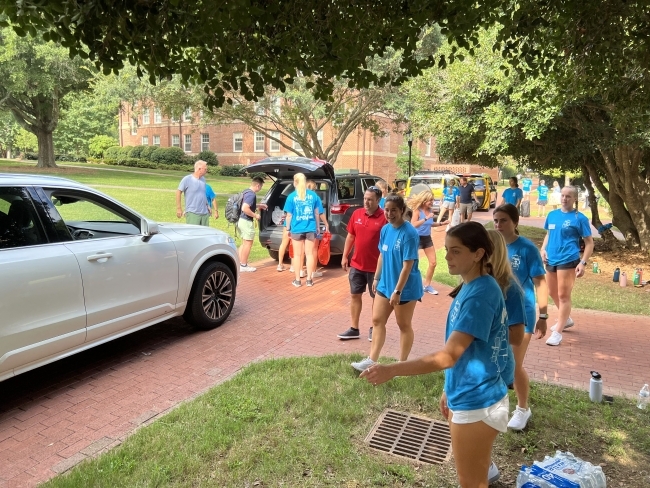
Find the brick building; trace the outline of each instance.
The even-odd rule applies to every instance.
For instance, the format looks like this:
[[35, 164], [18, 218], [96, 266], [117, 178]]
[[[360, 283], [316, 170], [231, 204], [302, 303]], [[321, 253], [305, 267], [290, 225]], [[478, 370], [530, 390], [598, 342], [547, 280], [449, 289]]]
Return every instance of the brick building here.
[[[187, 111], [179, 120], [171, 120], [155, 108], [142, 109], [136, 114], [127, 107], [119, 116], [120, 146], [153, 145], [163, 147], [179, 146], [188, 154], [196, 154], [204, 150], [216, 152], [220, 165], [246, 165], [269, 156], [296, 156], [278, 143], [251, 129], [242, 123], [200, 124], [200, 116]], [[384, 137], [375, 138], [370, 131], [360, 128], [351, 133], [343, 145], [335, 165], [336, 169], [350, 169], [377, 175], [390, 182], [396, 178], [397, 168], [395, 161], [400, 146], [404, 141], [404, 135], [394, 131], [394, 127], [387, 118], [377, 117], [387, 133]], [[413, 151], [418, 150], [424, 161], [423, 169], [448, 171], [460, 173], [479, 172], [489, 172], [495, 179], [497, 170], [462, 164], [442, 164], [435, 150], [435, 140], [431, 138], [427, 141], [413, 140]], [[331, 127], [327, 126], [318, 136], [326, 146], [333, 136]], [[300, 148], [292, 142], [292, 147]]]

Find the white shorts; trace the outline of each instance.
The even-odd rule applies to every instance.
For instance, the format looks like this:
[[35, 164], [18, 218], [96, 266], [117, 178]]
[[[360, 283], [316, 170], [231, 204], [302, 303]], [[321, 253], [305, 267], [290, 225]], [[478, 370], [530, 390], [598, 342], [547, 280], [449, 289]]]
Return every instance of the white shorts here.
[[499, 432], [506, 432], [509, 419], [509, 398], [507, 394], [501, 400], [486, 408], [466, 411], [449, 411], [452, 413], [451, 422], [458, 424], [468, 424], [482, 421]]
[[443, 201], [442, 204], [442, 208], [449, 209], [454, 209], [455, 206], [455, 202], [449, 202]]

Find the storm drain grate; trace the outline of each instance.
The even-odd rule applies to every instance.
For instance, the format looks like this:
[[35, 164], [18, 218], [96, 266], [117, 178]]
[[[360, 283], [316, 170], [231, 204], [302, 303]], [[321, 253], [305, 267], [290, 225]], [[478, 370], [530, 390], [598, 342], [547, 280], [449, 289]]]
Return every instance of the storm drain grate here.
[[448, 424], [398, 411], [387, 409], [380, 416], [365, 441], [373, 449], [401, 457], [429, 464], [441, 464], [449, 460], [451, 455], [451, 438]]

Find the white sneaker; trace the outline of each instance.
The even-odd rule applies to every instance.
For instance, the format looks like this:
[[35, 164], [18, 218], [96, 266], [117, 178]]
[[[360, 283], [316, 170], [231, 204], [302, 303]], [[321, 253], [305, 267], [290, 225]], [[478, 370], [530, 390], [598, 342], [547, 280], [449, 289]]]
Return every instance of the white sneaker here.
[[292, 265], [289, 270], [291, 274], [292, 273], [294, 272], [294, 268]]
[[553, 331], [550, 337], [546, 342], [547, 345], [554, 346], [559, 346], [562, 341], [562, 334], [559, 333], [555, 331]]
[[256, 270], [256, 268], [251, 266], [245, 265], [240, 265], [240, 272], [255, 272]]
[[523, 430], [526, 426], [528, 421], [532, 415], [530, 408], [526, 409], [523, 409], [517, 406], [513, 413], [512, 417], [508, 423], [507, 427], [513, 430]]
[[323, 273], [319, 271], [316, 271], [312, 273], [312, 277], [322, 277], [323, 275]]
[[[564, 330], [568, 329], [574, 326], [574, 320], [569, 317], [566, 322]], [[551, 328], [551, 331], [556, 331], [558, 323], [557, 321]]]
[[305, 270], [301, 270], [299, 275], [301, 279], [306, 277], [306, 272]]
[[488, 484], [490, 484], [494, 483], [499, 480], [500, 476], [499, 470], [494, 462], [491, 462], [491, 464], [488, 471]]
[[284, 268], [282, 264], [279, 264], [277, 268], [277, 271], [280, 272], [284, 271]]
[[373, 365], [377, 363], [374, 361], [369, 357], [366, 358], [359, 362], [355, 362], [351, 363], [352, 367], [358, 371], [362, 372], [364, 371]]

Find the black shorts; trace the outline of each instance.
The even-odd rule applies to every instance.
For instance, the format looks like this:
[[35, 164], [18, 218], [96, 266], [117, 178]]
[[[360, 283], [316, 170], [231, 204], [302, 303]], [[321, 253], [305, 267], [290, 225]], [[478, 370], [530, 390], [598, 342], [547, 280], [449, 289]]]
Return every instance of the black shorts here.
[[566, 264], [554, 265], [554, 266], [546, 264], [545, 268], [547, 272], [557, 272], [557, 270], [564, 270], [575, 269], [578, 265], [580, 263], [580, 259], [565, 263]]
[[350, 285], [350, 293], [354, 295], [363, 294], [367, 288], [368, 292], [373, 299], [375, 295], [372, 288], [375, 272], [367, 272], [361, 271], [353, 267], [350, 267], [348, 276]]
[[434, 246], [431, 236], [430, 235], [428, 236], [419, 236], [419, 248], [422, 249], [426, 249]]
[[[384, 294], [379, 291], [377, 291], [377, 295], [378, 295], [389, 300], [390, 300], [390, 298], [385, 296]], [[399, 305], [403, 305], [408, 303], [411, 301], [401, 301], [400, 300]], [[417, 301], [421, 302], [423, 300], [419, 299]]]
[[304, 240], [313, 241], [316, 239], [316, 234], [313, 232], [309, 232], [307, 233], [291, 233], [291, 236], [290, 236], [292, 240], [300, 241]]

